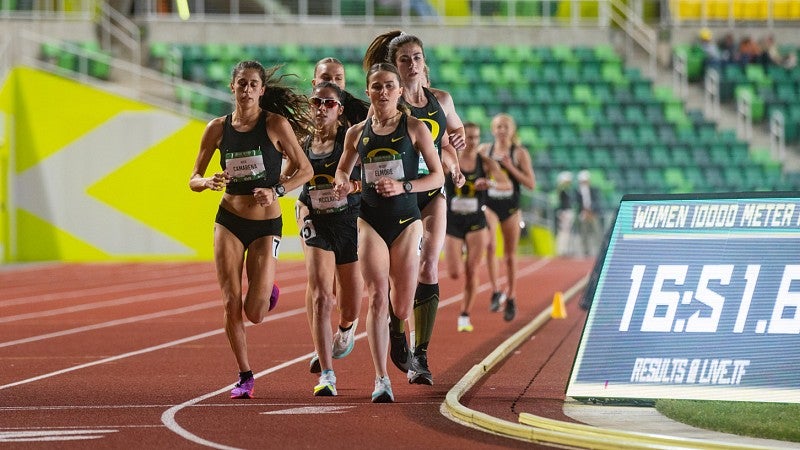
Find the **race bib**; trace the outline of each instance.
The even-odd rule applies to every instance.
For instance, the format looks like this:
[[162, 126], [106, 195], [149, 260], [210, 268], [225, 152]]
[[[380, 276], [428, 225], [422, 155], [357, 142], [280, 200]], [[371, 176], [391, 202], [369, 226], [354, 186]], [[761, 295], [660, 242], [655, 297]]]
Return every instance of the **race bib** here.
[[250, 181], [265, 178], [265, 167], [263, 161], [261, 150], [259, 149], [243, 152], [226, 153], [226, 171], [231, 178], [231, 183]]
[[325, 214], [333, 213], [345, 210], [348, 205], [347, 197], [338, 199], [333, 190], [333, 185], [327, 184], [322, 185], [317, 185], [309, 188], [309, 193], [311, 201], [311, 207], [316, 213]]
[[364, 163], [365, 182], [370, 185], [374, 185], [376, 181], [382, 177], [387, 177], [399, 181], [405, 179], [402, 155], [398, 154], [397, 155], [383, 156], [371, 158], [365, 158]]
[[426, 175], [429, 174], [429, 169], [422, 155], [419, 156], [418, 169], [418, 174], [422, 175]]
[[310, 219], [306, 219], [300, 231], [300, 235], [303, 240], [307, 241], [315, 237], [316, 237], [316, 231], [312, 221]]
[[477, 198], [473, 197], [453, 197], [451, 201], [450, 208], [452, 212], [459, 214], [468, 214], [475, 213], [479, 211], [479, 203]]
[[489, 197], [495, 199], [507, 199], [512, 197], [515, 191], [511, 190], [499, 190], [494, 188], [490, 188], [487, 192]]

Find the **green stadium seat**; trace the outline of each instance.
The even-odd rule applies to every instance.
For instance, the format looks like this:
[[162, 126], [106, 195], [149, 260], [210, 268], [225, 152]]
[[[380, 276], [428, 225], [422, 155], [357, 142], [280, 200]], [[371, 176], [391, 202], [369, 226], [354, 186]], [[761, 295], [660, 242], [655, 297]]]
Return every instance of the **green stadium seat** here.
[[765, 106], [764, 99], [758, 95], [753, 87], [748, 85], [738, 85], [734, 91], [734, 96], [738, 103], [741, 98], [750, 102], [750, 114], [753, 122], [761, 122], [765, 117]]
[[676, 145], [669, 148], [670, 155], [673, 165], [680, 167], [686, 167], [694, 164], [693, 156], [690, 152], [688, 147], [680, 145]]
[[730, 165], [745, 166], [751, 164], [751, 158], [750, 151], [746, 142], [736, 141], [738, 142], [728, 143], [727, 145], [728, 149], [728, 153], [730, 160]]
[[548, 83], [559, 83], [561, 80], [561, 75], [560, 66], [557, 64], [551, 64], [542, 65], [541, 81]]
[[593, 168], [594, 164], [594, 160], [591, 151], [585, 146], [581, 145], [577, 145], [572, 148], [572, 161], [575, 168], [582, 169], [586, 169]]
[[501, 76], [501, 70], [499, 64], [485, 63], [479, 66], [480, 83], [495, 84], [499, 84], [504, 82]]
[[617, 86], [621, 85], [626, 86], [628, 85], [628, 81], [625, 77], [623, 73], [619, 64], [611, 62], [605, 62], [601, 67], [601, 76], [603, 80]]
[[711, 166], [704, 168], [703, 172], [705, 176], [706, 180], [706, 185], [714, 191], [718, 191], [725, 190], [727, 187], [721, 168], [714, 166]]
[[671, 156], [667, 147], [663, 145], [653, 145], [650, 149], [650, 153], [651, 161], [654, 167], [665, 168], [672, 164]]
[[579, 130], [590, 130], [594, 127], [594, 123], [587, 115], [584, 108], [578, 104], [566, 105], [564, 112], [567, 122], [574, 124]]
[[523, 75], [522, 67], [520, 63], [514, 62], [507, 62], [501, 66], [500, 71], [500, 78], [503, 83], [510, 84], [520, 84], [526, 81]]
[[594, 46], [595, 56], [598, 61], [610, 62], [620, 64], [622, 63], [622, 58], [617, 53], [613, 46], [609, 44], [598, 44]]
[[708, 150], [705, 146], [699, 145], [690, 148], [691, 155], [695, 165], [699, 167], [708, 167], [712, 165], [712, 162]]
[[608, 169], [614, 166], [614, 161], [612, 157], [611, 152], [608, 148], [602, 147], [597, 147], [591, 150], [592, 162], [592, 166], [603, 169]]
[[433, 47], [430, 51], [435, 59], [443, 66], [455, 63], [461, 64], [464, 60], [462, 56], [453, 45], [440, 44]]
[[551, 46], [551, 50], [553, 58], [558, 61], [565, 62], [578, 62], [578, 61], [574, 53], [573, 48], [568, 45], [564, 44], [559, 44]]
[[677, 167], [664, 167], [663, 173], [664, 187], [671, 193], [685, 193], [691, 191], [691, 186], [684, 176], [683, 168]]
[[771, 87], [772, 81], [767, 75], [764, 68], [761, 64], [747, 64], [745, 67], [745, 79], [751, 83], [757, 88], [762, 87]]

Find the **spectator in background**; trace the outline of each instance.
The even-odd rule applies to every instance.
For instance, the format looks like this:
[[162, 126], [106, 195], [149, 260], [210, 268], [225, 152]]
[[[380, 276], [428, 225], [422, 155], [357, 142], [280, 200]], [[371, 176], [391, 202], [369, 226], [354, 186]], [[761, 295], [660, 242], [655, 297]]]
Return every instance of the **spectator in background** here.
[[764, 52], [762, 57], [765, 68], [770, 65], [777, 65], [789, 69], [794, 68], [797, 64], [797, 55], [794, 53], [789, 53], [785, 55], [781, 53], [775, 41], [774, 36], [770, 34], [765, 37], [763, 47]]
[[572, 172], [567, 171], [563, 171], [558, 174], [557, 181], [558, 205], [556, 209], [557, 232], [556, 239], [557, 255], [572, 255], [572, 250], [571, 246], [572, 240], [572, 231], [575, 220], [574, 197], [573, 176]]
[[707, 28], [702, 28], [699, 33], [700, 46], [703, 52], [704, 58], [704, 71], [710, 68], [717, 70], [721, 69], [722, 61], [722, 55], [717, 45], [712, 38], [712, 32]]
[[763, 51], [756, 41], [751, 36], [747, 35], [741, 39], [739, 46], [739, 53], [742, 64], [758, 63], [762, 61]]
[[734, 63], [738, 61], [738, 51], [733, 33], [728, 32], [718, 41], [717, 46], [719, 50], [721, 60], [723, 64], [730, 63]]
[[601, 208], [599, 192], [597, 188], [591, 185], [591, 173], [587, 170], [583, 170], [578, 173], [578, 187], [576, 191], [576, 198], [578, 214], [578, 228], [583, 256], [596, 256], [601, 245], [602, 233], [602, 228], [600, 222], [600, 214]]

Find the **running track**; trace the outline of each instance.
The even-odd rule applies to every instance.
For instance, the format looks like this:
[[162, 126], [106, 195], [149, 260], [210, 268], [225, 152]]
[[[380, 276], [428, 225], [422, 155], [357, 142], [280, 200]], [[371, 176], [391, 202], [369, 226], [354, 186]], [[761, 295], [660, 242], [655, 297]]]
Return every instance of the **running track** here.
[[[302, 262], [280, 261], [277, 278], [282, 290], [279, 305], [262, 324], [248, 327], [251, 362], [257, 377], [255, 400], [230, 400], [228, 393], [238, 373], [222, 327], [222, 308], [212, 263], [53, 264], [0, 267], [0, 448], [202, 448], [375, 448], [531, 448], [531, 444], [465, 427], [443, 416], [439, 410], [449, 389], [473, 366], [552, 302], [554, 291], [566, 291], [591, 271], [591, 260], [523, 258], [519, 263], [518, 316], [512, 323], [503, 322], [501, 313], [488, 313], [489, 290], [485, 274], [473, 316], [474, 333], [456, 333], [463, 280], [450, 280], [442, 267], [440, 311], [429, 355], [435, 386], [408, 385], [404, 375], [390, 366], [396, 404], [371, 404], [374, 375], [365, 334], [366, 302], [362, 306], [362, 320], [354, 353], [334, 363], [339, 397], [317, 398], [311, 394], [317, 377], [309, 373], [307, 362], [313, 350], [303, 303], [306, 276]], [[492, 376], [484, 382], [470, 407], [512, 420], [531, 393], [531, 377], [540, 374], [549, 381], [536, 389], [540, 402], [528, 404], [552, 411], [553, 418], [564, 419], [559, 406], [571, 362], [568, 358], [554, 358], [564, 341], [564, 335], [547, 338], [546, 327], [529, 363], [516, 356], [514, 364], [533, 374]], [[571, 319], [582, 313], [571, 302]]]

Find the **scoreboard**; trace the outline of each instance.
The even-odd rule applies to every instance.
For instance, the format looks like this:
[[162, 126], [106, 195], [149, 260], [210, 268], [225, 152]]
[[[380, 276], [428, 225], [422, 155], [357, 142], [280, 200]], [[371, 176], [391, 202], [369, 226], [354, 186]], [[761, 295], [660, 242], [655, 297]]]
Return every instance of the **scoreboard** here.
[[567, 388], [567, 395], [580, 400], [615, 401], [667, 398], [800, 403], [800, 192], [754, 193], [693, 195], [623, 196], [604, 254], [598, 262], [596, 284], [591, 291], [589, 311]]

